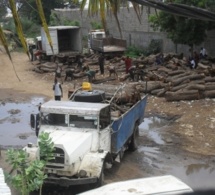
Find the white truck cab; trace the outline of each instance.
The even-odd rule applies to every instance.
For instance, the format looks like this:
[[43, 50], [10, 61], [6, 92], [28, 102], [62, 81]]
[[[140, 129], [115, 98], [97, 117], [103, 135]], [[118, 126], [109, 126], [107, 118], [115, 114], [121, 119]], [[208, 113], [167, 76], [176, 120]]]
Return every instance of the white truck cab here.
[[[47, 132], [54, 143], [54, 154], [55, 158], [48, 163], [45, 170], [48, 175], [46, 182], [49, 183], [57, 183], [60, 185], [64, 186], [89, 183], [96, 183], [102, 173], [102, 169], [105, 157], [110, 150], [110, 145], [111, 135], [109, 126], [111, 122], [110, 115], [110, 105], [103, 103], [95, 103], [64, 101], [55, 101], [51, 100], [41, 105], [40, 112], [40, 121], [39, 134], [42, 132]], [[33, 160], [36, 158], [40, 159], [38, 146], [37, 145], [33, 147], [26, 146], [25, 149], [29, 154], [30, 159]], [[63, 177], [68, 177], [64, 181]]]
[[101, 39], [106, 37], [104, 29], [100, 29], [98, 30], [91, 30], [88, 34], [88, 48], [91, 49], [92, 39]]

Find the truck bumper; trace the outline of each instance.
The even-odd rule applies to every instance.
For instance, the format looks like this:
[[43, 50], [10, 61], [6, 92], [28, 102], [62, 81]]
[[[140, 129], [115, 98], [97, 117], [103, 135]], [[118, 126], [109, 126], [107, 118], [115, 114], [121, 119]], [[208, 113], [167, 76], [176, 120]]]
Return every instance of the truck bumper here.
[[59, 178], [53, 177], [49, 177], [45, 179], [44, 183], [50, 185], [57, 185], [67, 187], [77, 185], [88, 184], [92, 184], [97, 182], [98, 180], [98, 178], [96, 177], [86, 178], [82, 178], [72, 179], [64, 177]]

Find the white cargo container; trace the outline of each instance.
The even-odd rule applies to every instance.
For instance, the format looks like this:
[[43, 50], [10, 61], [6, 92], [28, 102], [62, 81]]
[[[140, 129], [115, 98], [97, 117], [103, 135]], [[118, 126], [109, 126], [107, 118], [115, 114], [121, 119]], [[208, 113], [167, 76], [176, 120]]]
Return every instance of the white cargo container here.
[[42, 51], [48, 56], [60, 54], [64, 54], [68, 55], [77, 54], [82, 52], [82, 43], [81, 32], [80, 27], [76, 26], [50, 26], [52, 27], [48, 27], [50, 34], [53, 46], [53, 49], [54, 53], [53, 53], [48, 41], [48, 39], [44, 30], [42, 26], [41, 30], [41, 37]]

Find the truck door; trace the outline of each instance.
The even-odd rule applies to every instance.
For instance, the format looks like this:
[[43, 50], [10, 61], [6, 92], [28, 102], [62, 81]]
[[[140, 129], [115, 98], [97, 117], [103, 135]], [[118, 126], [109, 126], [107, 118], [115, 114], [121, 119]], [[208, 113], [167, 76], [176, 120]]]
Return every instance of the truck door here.
[[100, 146], [99, 148], [104, 150], [106, 151], [110, 151], [111, 141], [110, 124], [111, 120], [110, 113], [110, 106], [104, 108], [100, 111], [99, 120], [99, 140]]

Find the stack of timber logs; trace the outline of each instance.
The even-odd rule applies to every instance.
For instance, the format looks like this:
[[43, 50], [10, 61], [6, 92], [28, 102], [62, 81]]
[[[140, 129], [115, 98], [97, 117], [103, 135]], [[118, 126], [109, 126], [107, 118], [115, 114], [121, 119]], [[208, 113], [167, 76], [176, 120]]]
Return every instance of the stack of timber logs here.
[[[130, 103], [128, 99], [133, 99], [131, 94], [138, 91], [138, 93], [146, 93], [154, 95], [160, 97], [164, 97], [168, 101], [193, 100], [201, 99], [206, 98], [215, 98], [215, 60], [211, 58], [200, 60], [196, 69], [192, 69], [188, 66], [186, 58], [184, 58], [180, 55], [170, 53], [168, 54], [164, 54], [164, 62], [160, 65], [156, 65], [155, 60], [157, 55], [151, 55], [147, 57], [141, 56], [138, 58], [132, 59], [132, 65], [138, 65], [138, 69], [143, 71], [143, 75], [142, 80], [138, 80], [132, 81], [129, 74], [125, 74], [125, 65], [124, 60], [125, 56], [116, 57], [112, 58], [106, 58], [105, 65], [114, 65], [117, 73], [121, 73], [119, 77], [119, 81], [124, 83], [128, 83], [133, 86], [132, 92], [122, 94], [118, 98], [120, 103], [125, 102]], [[92, 69], [98, 69], [98, 54], [91, 54], [83, 57], [84, 61], [83, 65], [88, 65]], [[37, 65], [37, 72], [54, 72], [56, 67], [55, 63], [47, 62], [43, 64]], [[64, 63], [62, 67], [64, 71], [72, 67], [67, 64], [69, 63]], [[75, 64], [71, 66], [75, 69]], [[103, 80], [106, 82], [107, 78]], [[101, 83], [100, 81], [95, 83]]]

